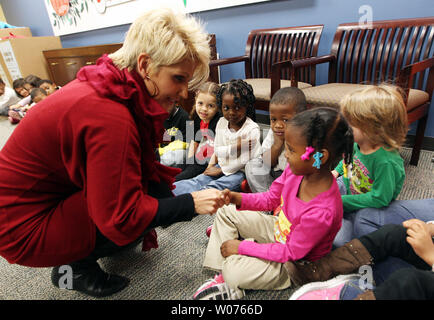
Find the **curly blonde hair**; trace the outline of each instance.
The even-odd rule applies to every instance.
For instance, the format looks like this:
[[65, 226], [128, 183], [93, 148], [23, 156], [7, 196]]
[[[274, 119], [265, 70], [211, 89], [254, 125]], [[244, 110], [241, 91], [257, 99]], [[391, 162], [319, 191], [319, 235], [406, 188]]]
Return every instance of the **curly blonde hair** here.
[[204, 30], [199, 20], [190, 15], [174, 11], [168, 8], [159, 8], [145, 13], [133, 22], [127, 33], [122, 47], [115, 52], [109, 55], [115, 65], [121, 69], [126, 68], [130, 70], [137, 68], [137, 60], [140, 54], [145, 53], [150, 56], [150, 68], [156, 71], [161, 67], [176, 64], [186, 59], [196, 63], [196, 68], [189, 84], [189, 88], [195, 88], [208, 79], [209, 73], [209, 65], [210, 55], [209, 36]]
[[341, 110], [344, 116], [351, 125], [362, 130], [372, 144], [381, 146], [388, 150], [393, 149], [399, 149], [405, 141], [408, 129], [407, 113], [402, 91], [398, 87], [387, 84], [381, 84], [376, 86], [367, 85], [366, 88], [353, 92], [344, 97], [340, 102]]

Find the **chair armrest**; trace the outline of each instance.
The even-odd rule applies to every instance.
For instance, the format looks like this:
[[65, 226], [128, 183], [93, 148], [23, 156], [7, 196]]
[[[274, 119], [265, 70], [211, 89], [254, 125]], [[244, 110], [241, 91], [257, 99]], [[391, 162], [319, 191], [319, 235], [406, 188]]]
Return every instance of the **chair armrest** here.
[[408, 96], [409, 89], [412, 87], [414, 75], [417, 73], [429, 68], [430, 69], [428, 74], [427, 85], [427, 92], [431, 99], [434, 86], [434, 57], [432, 57], [427, 59], [405, 66], [400, 72], [398, 79], [398, 84], [405, 92]]
[[333, 55], [324, 55], [324, 56], [299, 59], [291, 60], [286, 60], [275, 63], [272, 65], [271, 78], [271, 96], [278, 90], [280, 89], [280, 78], [281, 70], [287, 68], [290, 70], [291, 86], [296, 87], [298, 86], [298, 77], [299, 69], [307, 66], [311, 66], [327, 62], [332, 62], [336, 60], [336, 57]]
[[209, 67], [213, 67], [223, 65], [241, 62], [245, 62], [249, 60], [249, 57], [245, 55], [243, 56], [233, 57], [229, 58], [225, 58], [213, 60], [210, 61], [209, 66]]
[[292, 66], [295, 70], [302, 67], [311, 66], [319, 64], [328, 62], [332, 62], [336, 60], [336, 56], [334, 55], [328, 54], [330, 55], [325, 55], [317, 57], [313, 57], [301, 59], [292, 60]]

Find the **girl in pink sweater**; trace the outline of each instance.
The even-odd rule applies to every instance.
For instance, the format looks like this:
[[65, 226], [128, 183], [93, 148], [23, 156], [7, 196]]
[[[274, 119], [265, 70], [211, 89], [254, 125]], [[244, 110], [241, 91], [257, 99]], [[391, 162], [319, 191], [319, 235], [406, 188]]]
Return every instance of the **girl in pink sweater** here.
[[[236, 204], [222, 207], [217, 213], [213, 226], [203, 265], [207, 268], [221, 272], [212, 279], [205, 282], [194, 295], [193, 299], [238, 299], [244, 296], [244, 289], [280, 290], [287, 288], [292, 284], [284, 266], [285, 262], [303, 259], [313, 261], [325, 256], [331, 250], [333, 241], [341, 226], [343, 214], [342, 202], [336, 180], [330, 172], [343, 156], [345, 163], [350, 163], [353, 144], [353, 133], [347, 122], [337, 110], [329, 108], [315, 108], [296, 115], [287, 125], [285, 132], [285, 155], [288, 165], [282, 175], [274, 181], [267, 193], [239, 193], [225, 190], [226, 203]], [[260, 212], [274, 210], [276, 215], [267, 215]]]

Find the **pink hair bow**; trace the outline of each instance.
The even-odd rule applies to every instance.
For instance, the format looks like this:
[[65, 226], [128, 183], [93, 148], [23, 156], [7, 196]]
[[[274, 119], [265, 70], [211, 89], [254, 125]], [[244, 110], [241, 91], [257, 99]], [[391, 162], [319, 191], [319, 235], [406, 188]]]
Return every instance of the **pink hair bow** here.
[[309, 160], [310, 158], [311, 153], [312, 153], [316, 150], [313, 147], [309, 146], [307, 147], [306, 148], [306, 152], [302, 155], [301, 156], [301, 160], [306, 161], [304, 160]]

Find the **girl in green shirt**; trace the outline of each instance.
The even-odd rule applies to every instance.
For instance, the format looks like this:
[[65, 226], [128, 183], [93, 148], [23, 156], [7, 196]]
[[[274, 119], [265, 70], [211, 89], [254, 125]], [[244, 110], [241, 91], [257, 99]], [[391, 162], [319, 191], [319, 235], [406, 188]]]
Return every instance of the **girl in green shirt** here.
[[353, 160], [351, 164], [345, 164], [342, 160], [332, 173], [338, 180], [340, 187], [344, 209], [344, 218], [342, 227], [334, 241], [334, 246], [341, 246], [353, 238], [353, 222], [357, 210], [365, 208], [378, 208], [387, 207], [398, 195], [401, 190], [405, 178], [404, 163], [399, 153], [400, 148], [405, 140], [408, 129], [406, 108], [403, 97], [395, 86], [383, 85], [367, 87], [345, 96], [341, 102], [341, 110], [353, 130], [354, 140], [354, 147]]

